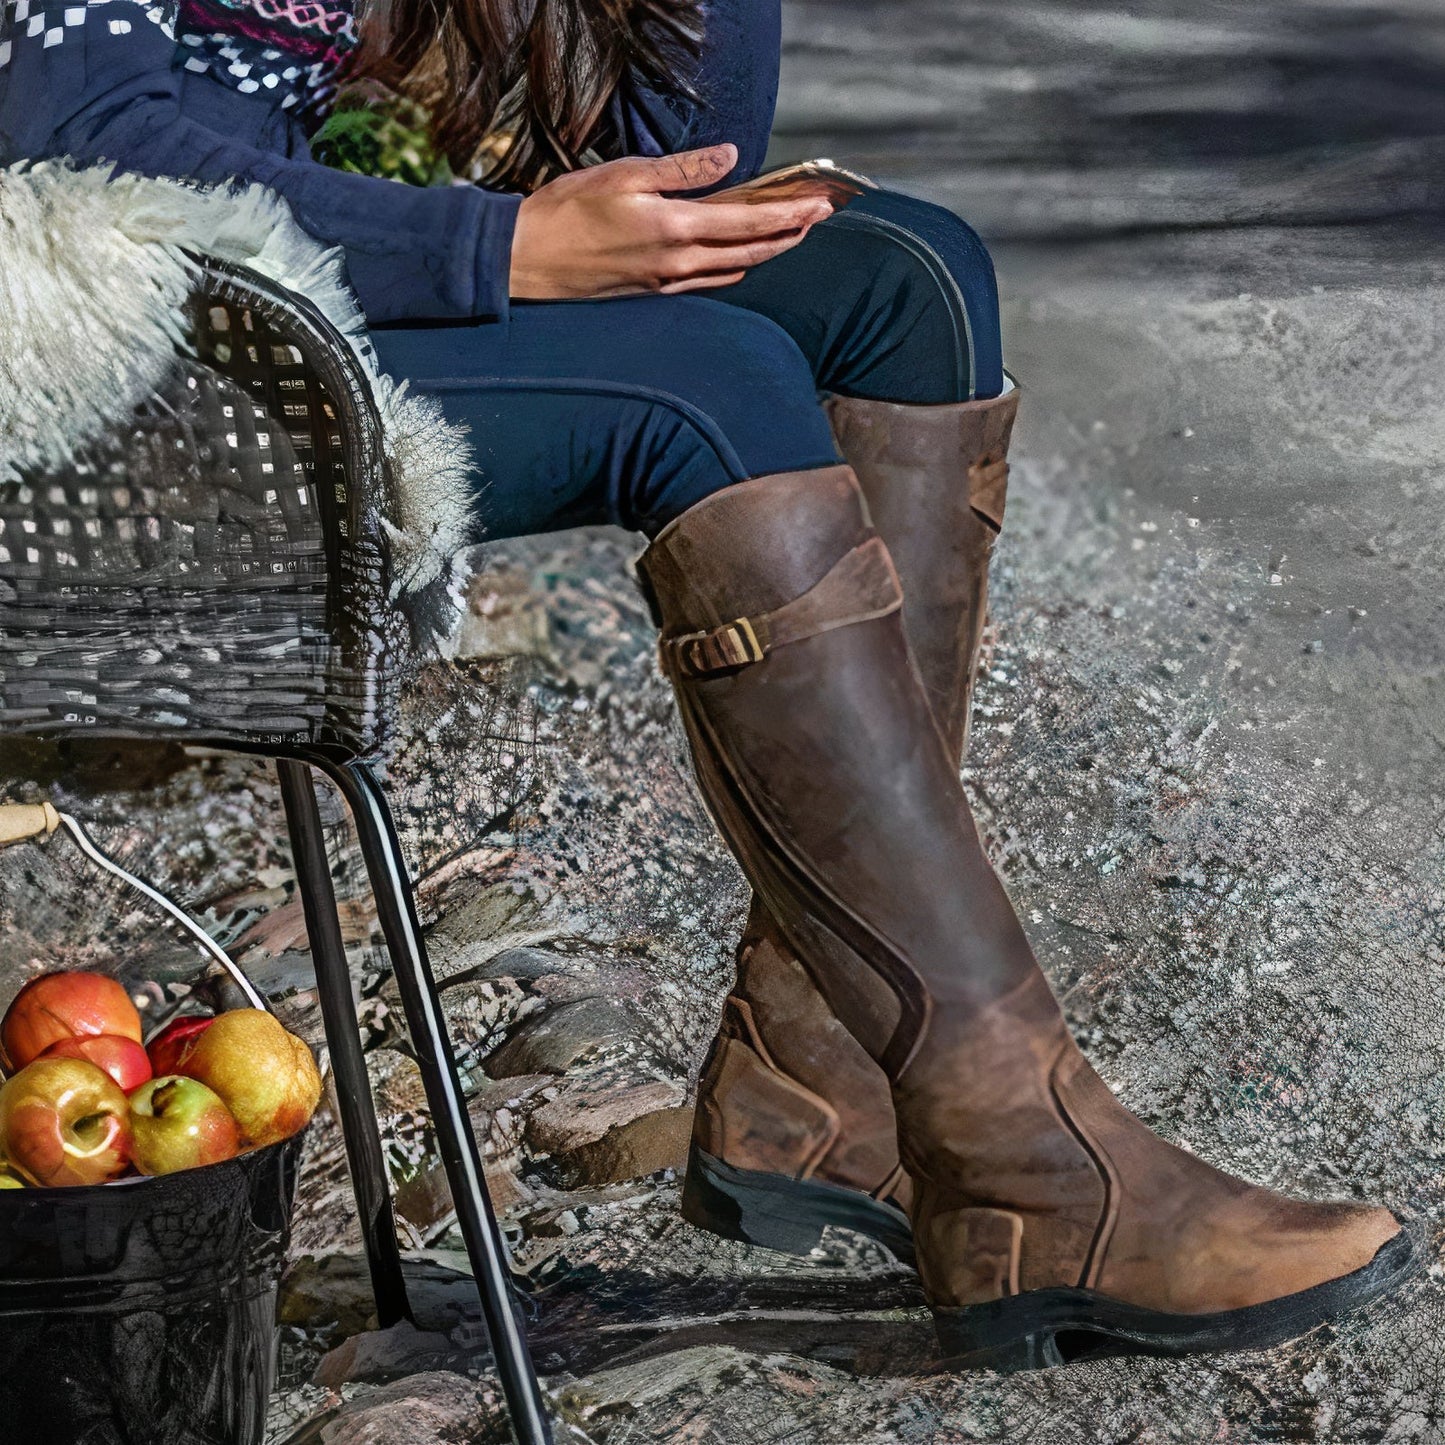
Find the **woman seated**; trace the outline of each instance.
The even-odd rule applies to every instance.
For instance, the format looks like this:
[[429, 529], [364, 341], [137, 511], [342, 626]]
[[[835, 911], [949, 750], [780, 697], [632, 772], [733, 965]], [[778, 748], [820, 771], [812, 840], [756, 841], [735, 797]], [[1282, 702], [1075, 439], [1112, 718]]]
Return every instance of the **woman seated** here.
[[[1253, 1348], [1295, 1335], [1378, 1294], [1405, 1271], [1410, 1247], [1389, 1210], [1298, 1201], [1232, 1178], [1156, 1137], [1117, 1102], [1077, 1048], [981, 844], [959, 778], [993, 540], [1003, 519], [1007, 446], [1019, 395], [1003, 371], [993, 268], [976, 234], [944, 209], [877, 189], [841, 208], [828, 186], [773, 198], [725, 194], [760, 169], [774, 109], [780, 0], [395, 0], [384, 14], [353, 16], [348, 0], [6, 1], [0, 40], [0, 160], [57, 156], [211, 183], [242, 176], [276, 189], [312, 235], [340, 246], [384, 368], [435, 397], [476, 443], [476, 515], [490, 537], [612, 522], [649, 538], [641, 566], [705, 798], [756, 892], [731, 996], [702, 1081], [684, 1209], [696, 1224], [744, 1239], [806, 1249], [828, 1222], [869, 1230], [919, 1268], [947, 1356], [961, 1363], [1043, 1365], [1075, 1353]], [[327, 169], [310, 158], [308, 136], [345, 73], [375, 76], [425, 102], [455, 170], [482, 183], [427, 189]]]

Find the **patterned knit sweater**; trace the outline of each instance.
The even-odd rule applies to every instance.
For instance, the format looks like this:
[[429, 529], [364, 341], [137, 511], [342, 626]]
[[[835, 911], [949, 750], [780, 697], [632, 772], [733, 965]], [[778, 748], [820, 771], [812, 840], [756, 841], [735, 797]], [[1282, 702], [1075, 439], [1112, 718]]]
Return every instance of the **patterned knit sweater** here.
[[322, 111], [335, 89], [337, 71], [358, 41], [353, 0], [158, 0], [140, 5], [109, 0], [0, 0], [0, 73], [5, 69], [19, 40], [34, 39], [49, 49], [73, 39], [82, 26], [99, 23], [112, 35], [130, 34], [135, 24], [155, 26], [176, 43], [175, 65], [191, 73], [206, 73], [239, 93], [264, 92], [285, 110]]
[[356, 21], [351, 0], [179, 0], [176, 37], [187, 52], [183, 64], [191, 71], [206, 71], [242, 93], [272, 88], [282, 95], [281, 105], [320, 109], [332, 95], [339, 66], [356, 45]]

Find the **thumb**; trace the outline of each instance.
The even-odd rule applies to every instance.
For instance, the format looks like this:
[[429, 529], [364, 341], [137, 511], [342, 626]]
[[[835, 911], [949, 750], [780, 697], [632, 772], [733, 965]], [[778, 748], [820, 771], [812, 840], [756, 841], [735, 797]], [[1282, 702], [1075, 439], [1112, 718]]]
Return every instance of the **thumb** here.
[[638, 192], [668, 192], [693, 190], [708, 186], [724, 178], [737, 165], [738, 153], [734, 145], [727, 143], [657, 158], [633, 157], [614, 163], [623, 188]]

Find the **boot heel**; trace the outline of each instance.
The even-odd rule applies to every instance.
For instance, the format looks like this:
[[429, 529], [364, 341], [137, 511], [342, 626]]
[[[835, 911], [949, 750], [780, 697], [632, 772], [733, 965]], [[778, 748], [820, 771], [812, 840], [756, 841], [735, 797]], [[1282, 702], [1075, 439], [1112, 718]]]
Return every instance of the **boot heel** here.
[[899, 1210], [851, 1190], [813, 1180], [798, 1180], [771, 1173], [739, 1169], [692, 1145], [680, 1208], [687, 1221], [722, 1237], [798, 1255], [805, 1255], [819, 1245], [827, 1226], [847, 1229], [870, 1237], [910, 1268], [915, 1264], [912, 1237], [906, 1217]]
[[989, 1369], [1005, 1372], [1030, 1371], [1062, 1366], [1074, 1358], [1083, 1292], [1068, 1290], [1037, 1290], [978, 1305], [934, 1310], [935, 1330], [945, 1368]]
[[690, 1152], [681, 1203], [681, 1213], [690, 1223], [725, 1238], [803, 1256], [822, 1243], [823, 1223], [809, 1220], [797, 1207], [798, 1182], [779, 1175], [735, 1169], [694, 1146]]
[[986, 1369], [1004, 1373], [1035, 1371], [1065, 1365], [1066, 1361], [1052, 1332], [1025, 1336], [1009, 1343], [961, 1354], [947, 1354], [944, 1363], [948, 1369]]

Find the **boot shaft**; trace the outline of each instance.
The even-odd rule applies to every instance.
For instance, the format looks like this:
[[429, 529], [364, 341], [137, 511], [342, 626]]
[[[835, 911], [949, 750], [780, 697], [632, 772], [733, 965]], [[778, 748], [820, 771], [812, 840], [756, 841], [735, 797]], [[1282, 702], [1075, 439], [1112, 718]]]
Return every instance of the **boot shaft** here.
[[[700, 503], [662, 533], [641, 560], [663, 623], [662, 658], [675, 685], [705, 792], [721, 827], [788, 940], [806, 958], [828, 951], [827, 979], [817, 978], [849, 1030], [896, 1078], [921, 1036], [933, 1000], [982, 1003], [1020, 984], [1036, 965], [980, 843], [956, 770], [928, 706], [900, 621], [901, 591], [848, 468], [744, 482]], [[749, 652], [739, 644], [749, 635], [784, 640]], [[856, 962], [835, 961], [840, 942]]]
[[[839, 1021], [756, 897], [738, 950], [736, 987], [725, 1005], [722, 1031], [700, 1079], [694, 1147], [734, 1168], [800, 1180], [815, 1178], [906, 1205], [911, 1186], [899, 1167], [896, 1126], [887, 1078]], [[1020, 396], [1016, 384], [1002, 397], [950, 406], [916, 406], [842, 397], [830, 398], [827, 409], [840, 450], [855, 470], [873, 524], [888, 546], [904, 589], [903, 622], [951, 755], [961, 764], [987, 607], [989, 559], [1004, 515], [1008, 450]]]
[[986, 621], [990, 558], [1004, 518], [1008, 475], [1007, 458], [1021, 393], [1015, 384], [1002, 396], [963, 404], [927, 407], [841, 397], [830, 399], [827, 410], [841, 452], [855, 470], [874, 525], [889, 547], [904, 590], [904, 625], [932, 707], [952, 753], [961, 762], [966, 743], [978, 655]]

